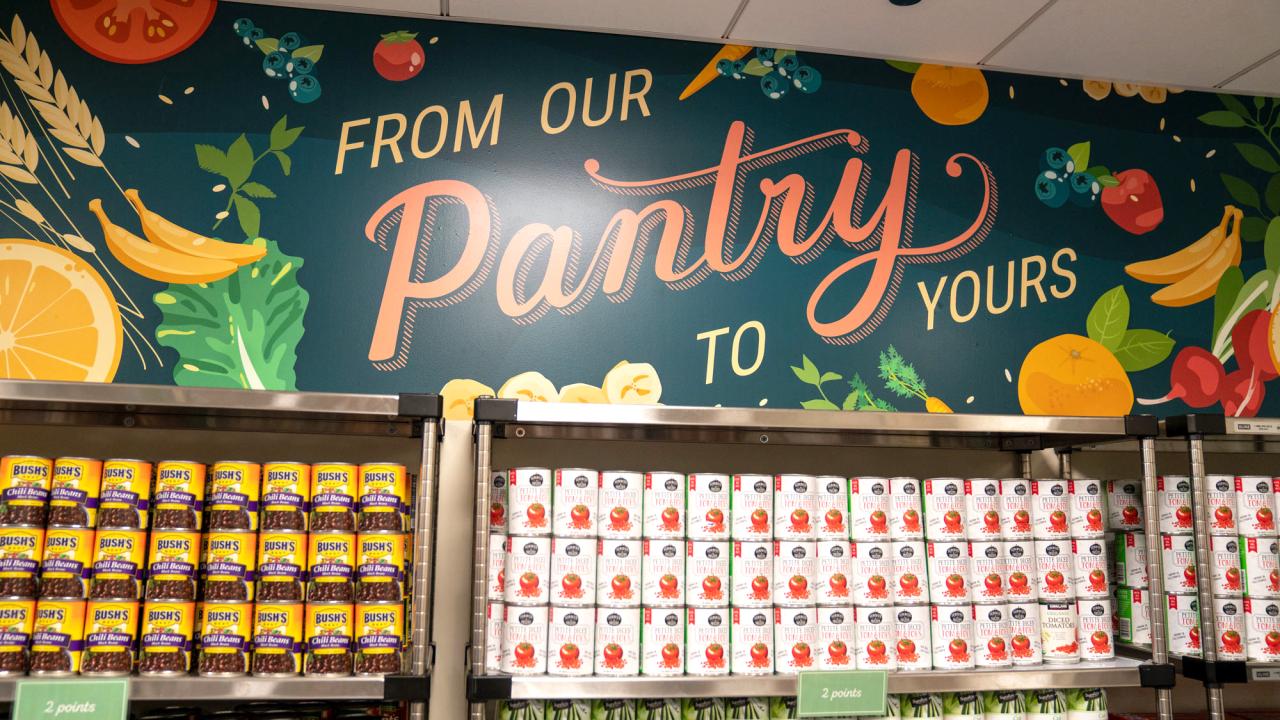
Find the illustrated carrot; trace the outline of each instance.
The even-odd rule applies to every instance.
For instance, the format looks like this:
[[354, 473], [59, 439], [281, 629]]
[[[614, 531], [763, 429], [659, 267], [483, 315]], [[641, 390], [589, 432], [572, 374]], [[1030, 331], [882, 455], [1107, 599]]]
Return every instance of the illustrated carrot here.
[[718, 62], [723, 59], [735, 61], [743, 57], [752, 50], [751, 46], [727, 44], [722, 47], [684, 89], [678, 99], [683, 100], [698, 92], [712, 81], [718, 74], [716, 67]]

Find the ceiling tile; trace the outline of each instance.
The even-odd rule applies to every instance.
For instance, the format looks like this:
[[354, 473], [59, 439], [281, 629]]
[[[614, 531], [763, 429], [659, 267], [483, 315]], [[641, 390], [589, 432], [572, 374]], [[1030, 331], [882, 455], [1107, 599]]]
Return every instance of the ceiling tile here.
[[450, 16], [459, 19], [473, 19], [537, 25], [641, 33], [652, 33], [711, 38], [721, 37], [738, 6], [738, 0], [645, 0], [638, 2], [630, 0], [450, 0], [449, 7]]
[[842, 53], [904, 59], [944, 61], [957, 64], [976, 64], [1047, 2], [1043, 0], [924, 0], [913, 6], [895, 6], [887, 0], [792, 0], [784, 4], [762, 0], [752, 0], [733, 30], [731, 37], [746, 44], [764, 44], [830, 50]]
[[441, 0], [236, 0], [243, 3], [294, 7], [373, 14], [403, 15], [414, 16], [439, 15], [441, 11]]
[[1280, 27], [1280, 2], [1252, 0], [1122, 0], [1059, 0], [989, 60], [992, 66], [1044, 73], [1119, 79], [1154, 84], [1212, 86], [1276, 50], [1280, 42], [1275, 30]]
[[1277, 55], [1222, 87], [1227, 90], [1237, 93], [1276, 95], [1280, 96], [1280, 55]]

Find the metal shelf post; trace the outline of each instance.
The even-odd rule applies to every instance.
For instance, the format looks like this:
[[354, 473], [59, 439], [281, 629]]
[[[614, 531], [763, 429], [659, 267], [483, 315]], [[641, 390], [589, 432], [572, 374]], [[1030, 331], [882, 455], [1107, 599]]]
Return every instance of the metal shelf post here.
[[[486, 620], [487, 610], [488, 570], [490, 523], [493, 424], [489, 421], [477, 419], [474, 425], [475, 481], [474, 546], [472, 589], [471, 644], [469, 650], [469, 670], [472, 677], [484, 676], [486, 670], [487, 627]], [[471, 720], [485, 720], [485, 704], [472, 702], [469, 710]]]
[[[1143, 521], [1147, 563], [1151, 637], [1151, 660], [1153, 664], [1164, 665], [1169, 663], [1164, 607], [1165, 597], [1163, 559], [1160, 530], [1155, 449], [1155, 438], [1145, 437], [1139, 440], [1140, 446], [1143, 495]], [[1156, 688], [1156, 713], [1159, 720], [1171, 720], [1173, 712], [1172, 688]]]
[[[1206, 470], [1204, 460], [1204, 435], [1192, 432], [1188, 437], [1188, 446], [1192, 492], [1193, 529], [1195, 546], [1201, 658], [1208, 666], [1218, 661], [1216, 624], [1213, 607], [1213, 594], [1211, 572], [1211, 552], [1209, 544], [1209, 524], [1211, 515], [1207, 506]], [[1222, 720], [1225, 716], [1221, 683], [1206, 681], [1204, 685], [1209, 720]]]
[[[432, 570], [434, 566], [436, 492], [438, 480], [438, 455], [441, 427], [439, 419], [429, 418], [423, 421], [421, 445], [421, 458], [413, 524], [414, 540], [413, 581], [410, 625], [411, 645], [408, 673], [420, 677], [426, 676], [431, 660], [431, 627], [433, 600]], [[411, 720], [425, 720], [427, 708], [425, 702], [412, 702], [409, 707]]]

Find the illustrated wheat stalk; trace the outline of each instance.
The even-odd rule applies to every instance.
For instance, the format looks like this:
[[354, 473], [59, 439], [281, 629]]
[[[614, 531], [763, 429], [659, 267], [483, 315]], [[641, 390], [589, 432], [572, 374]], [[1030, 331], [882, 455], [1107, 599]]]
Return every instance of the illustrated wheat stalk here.
[[0, 101], [0, 173], [11, 180], [26, 184], [35, 184], [39, 182], [35, 176], [39, 161], [38, 143], [34, 135], [25, 132], [22, 121], [10, 111], [7, 103]]

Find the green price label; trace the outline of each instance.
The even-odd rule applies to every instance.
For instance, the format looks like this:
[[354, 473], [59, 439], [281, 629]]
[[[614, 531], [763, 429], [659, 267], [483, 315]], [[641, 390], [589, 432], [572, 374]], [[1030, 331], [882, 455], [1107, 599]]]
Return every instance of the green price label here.
[[801, 672], [798, 677], [797, 716], [801, 718], [811, 717], [817, 718], [874, 715], [883, 715], [886, 711], [887, 675], [886, 671], [835, 671], [831, 672]]
[[66, 679], [62, 680], [25, 680], [17, 683], [12, 720], [125, 720], [127, 716], [128, 684], [127, 679]]

